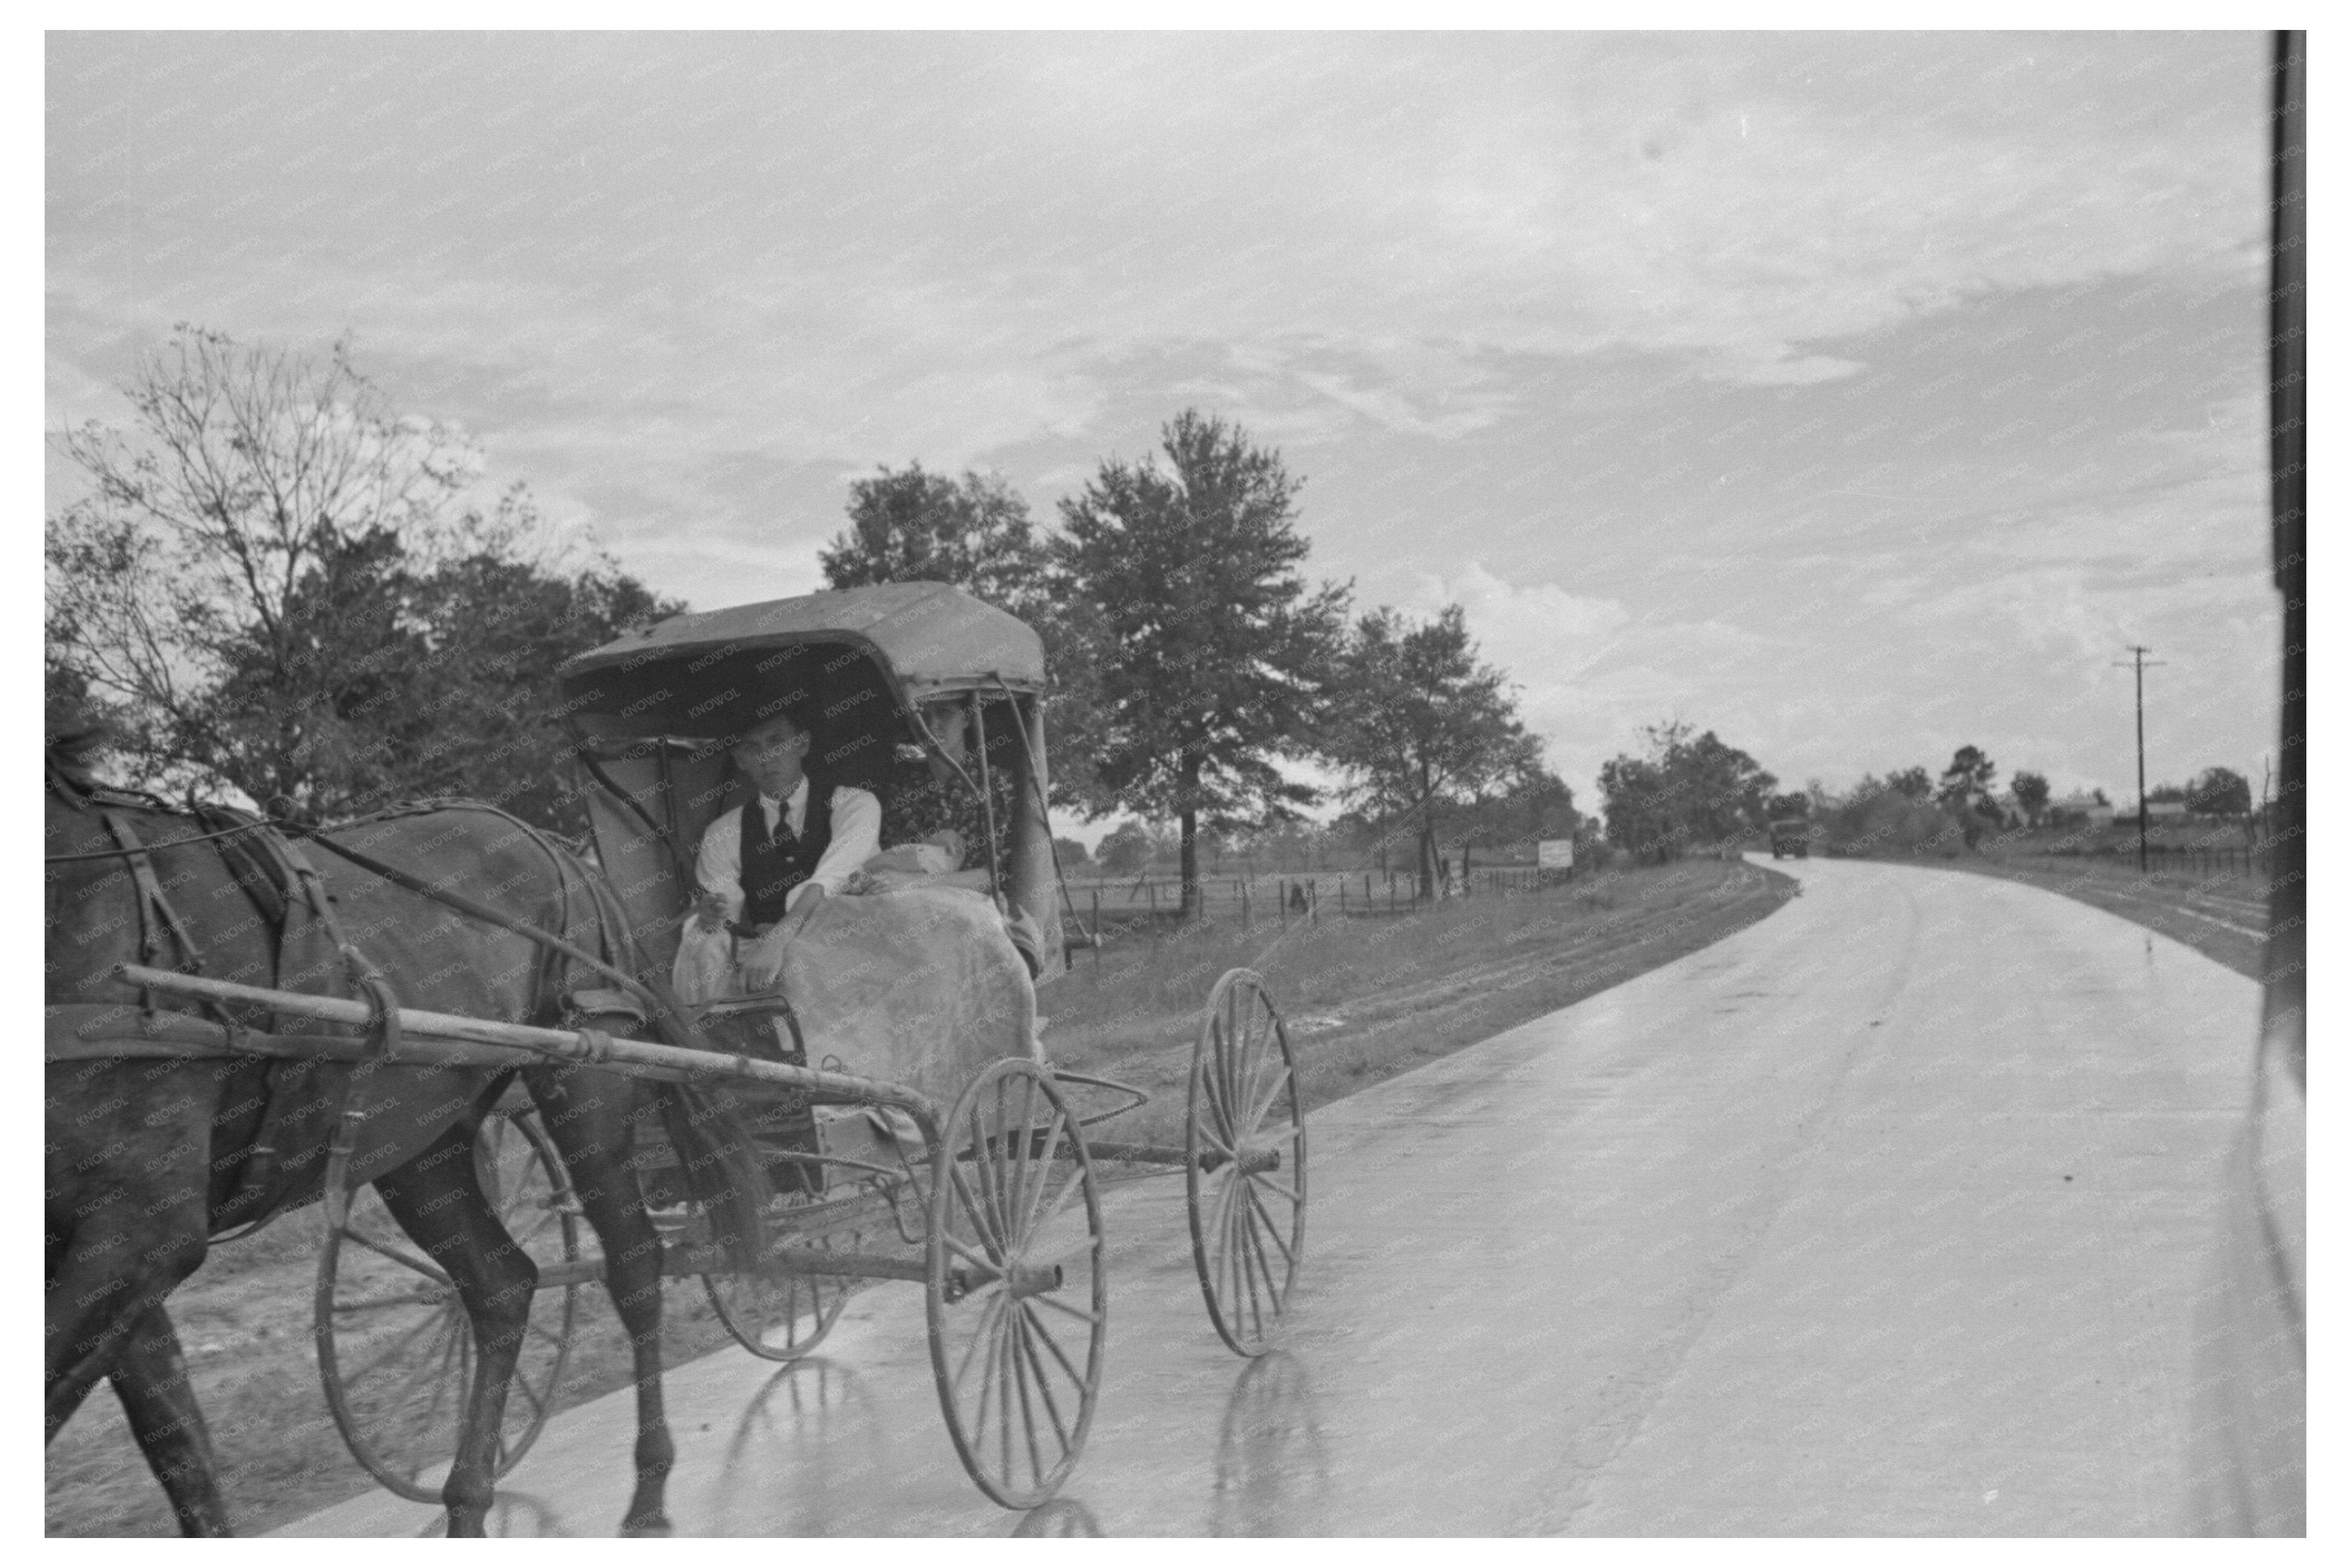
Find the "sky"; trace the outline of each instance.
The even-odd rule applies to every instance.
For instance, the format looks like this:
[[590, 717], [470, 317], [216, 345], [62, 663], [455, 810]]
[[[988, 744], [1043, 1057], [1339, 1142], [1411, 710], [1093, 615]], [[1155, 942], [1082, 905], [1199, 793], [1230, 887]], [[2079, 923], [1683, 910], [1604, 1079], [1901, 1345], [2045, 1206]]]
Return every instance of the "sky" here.
[[[1299, 476], [1311, 573], [1417, 613], [1456, 602], [1587, 810], [1600, 764], [1669, 717], [1715, 730], [1790, 783], [1946, 763], [1959, 745], [2123, 800], [2134, 786], [2131, 643], [2152, 646], [2146, 726], [2150, 784], [2222, 764], [2260, 779], [2276, 729], [2278, 609], [2268, 574], [2264, 370], [2267, 184], [2266, 35], [1677, 34], [455, 36], [49, 35], [47, 84], [47, 421], [120, 418], [120, 383], [179, 320], [307, 350], [344, 335], [398, 407], [460, 425], [486, 453], [485, 486], [526, 480], [544, 510], [656, 589], [705, 609], [813, 591], [852, 480], [883, 465], [1000, 471], [1047, 523], [1105, 458], [1139, 459], [1185, 407], [1234, 419]], [[52, 455], [49, 505], [75, 492]]]

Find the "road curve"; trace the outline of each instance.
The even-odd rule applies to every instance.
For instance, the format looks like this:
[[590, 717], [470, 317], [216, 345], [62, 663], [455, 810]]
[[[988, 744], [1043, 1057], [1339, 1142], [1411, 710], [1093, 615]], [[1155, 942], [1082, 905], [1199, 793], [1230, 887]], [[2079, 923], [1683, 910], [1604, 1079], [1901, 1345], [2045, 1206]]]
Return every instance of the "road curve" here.
[[[1153, 1177], [1113, 1189], [1111, 1354], [1095, 1434], [1061, 1500], [1028, 1517], [998, 1511], [964, 1479], [939, 1420], [915, 1288], [883, 1284], [856, 1300], [818, 1360], [782, 1371], [731, 1349], [674, 1371], [668, 1384], [679, 1451], [671, 1504], [682, 1534], [2146, 1534], [2179, 1528], [2192, 1299], [2205, 1267], [2221, 1150], [2245, 1103], [2258, 988], [2183, 946], [2064, 897], [2013, 883], [1917, 867], [1787, 862], [1804, 895], [1725, 941], [1315, 1113], [1308, 1262], [1283, 1349], [1254, 1364], [1235, 1359], [1208, 1329], [1191, 1273], [1179, 1182]], [[506, 1486], [496, 1526], [514, 1533], [609, 1534], [625, 1500], [632, 1423], [625, 1393], [558, 1417]], [[284, 1533], [340, 1535], [430, 1531], [436, 1511], [375, 1494], [314, 1516]]]

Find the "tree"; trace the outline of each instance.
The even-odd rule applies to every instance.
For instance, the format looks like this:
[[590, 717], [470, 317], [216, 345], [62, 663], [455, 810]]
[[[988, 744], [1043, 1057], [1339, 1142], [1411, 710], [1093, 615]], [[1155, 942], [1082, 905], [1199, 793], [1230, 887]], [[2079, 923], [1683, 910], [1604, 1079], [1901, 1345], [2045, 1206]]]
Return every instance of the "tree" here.
[[1065, 873], [1081, 871], [1091, 866], [1091, 857], [1084, 844], [1076, 839], [1056, 837], [1052, 841], [1060, 869]]
[[[896, 581], [928, 580], [953, 584], [1020, 618], [1039, 632], [1051, 684], [1043, 706], [1052, 752], [1048, 771], [1050, 801], [1097, 816], [1112, 803], [1093, 775], [1098, 696], [1095, 676], [1098, 619], [1086, 601], [1066, 599], [1051, 591], [1050, 544], [1033, 526], [1027, 503], [1000, 475], [965, 472], [958, 480], [925, 470], [918, 461], [899, 471], [882, 465], [875, 476], [852, 482], [848, 528], [819, 553], [828, 587], [836, 590]], [[936, 826], [960, 810], [935, 801], [912, 828]]]
[[1623, 754], [1604, 765], [1601, 777], [1607, 841], [1636, 855], [1658, 861], [1675, 858], [1689, 843], [1719, 843], [1769, 824], [1771, 794], [1779, 780], [1743, 751], [1724, 743], [1710, 730], [1693, 737], [1689, 726], [1677, 720], [1647, 728], [1648, 756], [1640, 758]]
[[1341, 656], [1335, 700], [1323, 726], [1322, 749], [1329, 760], [1350, 777], [1350, 802], [1370, 816], [1408, 821], [1416, 832], [1421, 897], [1435, 897], [1437, 876], [1437, 835], [1440, 812], [1467, 809], [1489, 791], [1540, 768], [1540, 744], [1524, 731], [1502, 673], [1479, 663], [1460, 606], [1447, 605], [1429, 622], [1415, 626], [1390, 607], [1361, 618]]
[[1913, 767], [1890, 772], [1884, 783], [1886, 788], [1908, 800], [1923, 800], [1931, 797], [1935, 791], [1933, 781], [1925, 767]]
[[2249, 779], [2231, 769], [2218, 766], [2206, 768], [2189, 784], [2187, 799], [2191, 811], [2204, 815], [2243, 818], [2251, 815], [2252, 809], [2252, 793]]
[[1936, 789], [1937, 799], [1947, 806], [1962, 811], [1973, 808], [1979, 801], [1989, 798], [1996, 770], [1993, 760], [1971, 744], [1959, 747]]
[[1340, 645], [1347, 591], [1331, 584], [1311, 590], [1297, 570], [1310, 546], [1296, 528], [1294, 481], [1275, 452], [1252, 446], [1240, 428], [1188, 409], [1163, 429], [1161, 450], [1168, 464], [1105, 461], [1081, 494], [1061, 503], [1064, 536], [1054, 541], [1054, 591], [1061, 601], [1096, 608], [1094, 766], [1102, 798], [1126, 810], [1178, 823], [1184, 917], [1198, 914], [1198, 831], [1284, 816], [1318, 799], [1312, 787], [1283, 778], [1271, 758], [1304, 750]]
[[1539, 760], [1519, 770], [1498, 790], [1481, 795], [1468, 805], [1445, 814], [1444, 821], [1466, 845], [1473, 844], [1482, 848], [1529, 844], [1547, 839], [1568, 839], [1576, 835], [1583, 824], [1571, 787]]
[[1130, 820], [1113, 828], [1098, 845], [1098, 862], [1108, 872], [1118, 876], [1141, 873], [1148, 862], [1151, 852], [1150, 837], [1142, 824]]
[[52, 695], [78, 689], [121, 733], [126, 768], [141, 783], [235, 790], [271, 809], [315, 820], [354, 812], [404, 795], [462, 792], [491, 796], [556, 826], [581, 821], [560, 798], [551, 673], [562, 658], [671, 610], [601, 558], [570, 568], [536, 549], [538, 517], [519, 486], [486, 511], [463, 501], [477, 460], [469, 447], [432, 422], [397, 416], [339, 342], [324, 359], [240, 345], [219, 334], [183, 327], [164, 350], [143, 357], [126, 392], [132, 417], [122, 428], [89, 423], [60, 433], [56, 444], [87, 480], [87, 492], [47, 522], [47, 671]]
[[848, 528], [819, 553], [828, 587], [839, 589], [914, 580], [953, 583], [1014, 613], [1025, 615], [1041, 596], [1049, 553], [1033, 528], [1027, 504], [999, 475], [966, 472], [959, 480], [925, 471], [918, 461], [899, 471], [882, 465], [875, 476], [852, 482]]
[[2187, 791], [2181, 785], [2164, 783], [2156, 786], [2147, 791], [2145, 800], [2151, 804], [2184, 803], [2187, 799]]
[[2034, 772], [2020, 770], [2011, 774], [2011, 789], [2018, 807], [2030, 825], [2037, 827], [2042, 824], [2051, 796], [2051, 786], [2046, 777]]
[[1777, 821], [1808, 817], [1811, 813], [1813, 801], [1813, 795], [1807, 790], [1771, 795], [1766, 803], [1765, 811], [1771, 821]]

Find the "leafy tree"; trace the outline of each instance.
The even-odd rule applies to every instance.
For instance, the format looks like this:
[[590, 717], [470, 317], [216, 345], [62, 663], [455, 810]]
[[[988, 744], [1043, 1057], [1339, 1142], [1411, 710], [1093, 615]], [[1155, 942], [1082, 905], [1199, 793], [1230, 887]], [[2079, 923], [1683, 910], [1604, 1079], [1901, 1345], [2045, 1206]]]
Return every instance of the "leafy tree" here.
[[2030, 825], [2040, 826], [2046, 812], [2051, 796], [2051, 786], [2046, 777], [2032, 771], [2020, 770], [2011, 774], [2011, 789], [2018, 807]]
[[1061, 868], [1064, 873], [1078, 872], [1091, 865], [1091, 856], [1085, 845], [1078, 840], [1067, 838], [1054, 838], [1053, 846]]
[[2232, 817], [2248, 817], [2253, 809], [2251, 783], [2242, 776], [2225, 767], [2212, 767], [2206, 769], [2190, 783], [2187, 796], [2190, 810], [2200, 814]]
[[1601, 777], [1607, 841], [1637, 855], [1661, 861], [1673, 858], [1690, 843], [1718, 843], [1768, 825], [1771, 794], [1779, 780], [1742, 750], [1725, 744], [1711, 730], [1694, 736], [1687, 724], [1673, 722], [1649, 727], [1647, 757], [1621, 756], [1604, 765]]
[[912, 580], [948, 581], [1019, 615], [1032, 610], [1042, 596], [1048, 550], [1033, 528], [1026, 501], [998, 475], [966, 472], [959, 480], [926, 471], [915, 461], [901, 471], [882, 465], [875, 476], [852, 482], [848, 529], [834, 538], [819, 557], [829, 587], [838, 589]]
[[2146, 799], [2149, 804], [2167, 803], [2183, 803], [2187, 799], [2187, 790], [2178, 784], [2159, 784], [2147, 791]]
[[1678, 854], [1677, 825], [1671, 810], [1668, 785], [1663, 768], [1655, 760], [1622, 754], [1604, 763], [1599, 779], [1607, 841], [1636, 856], [1662, 861]]
[[1149, 835], [1141, 823], [1130, 821], [1113, 828], [1098, 845], [1098, 860], [1105, 871], [1119, 876], [1139, 874], [1148, 863], [1152, 848]]
[[518, 486], [486, 513], [462, 501], [476, 456], [431, 421], [398, 417], [339, 343], [322, 359], [240, 345], [219, 334], [183, 327], [163, 350], [144, 357], [126, 391], [132, 414], [125, 427], [88, 424], [60, 433], [56, 444], [88, 482], [84, 495], [48, 519], [46, 542], [49, 691], [80, 692], [116, 723], [131, 778], [152, 785], [235, 789], [273, 809], [315, 819], [348, 814], [404, 795], [464, 792], [489, 796], [551, 825], [578, 827], [580, 818], [562, 799], [550, 678], [557, 663], [644, 619], [673, 611], [601, 559], [569, 567], [534, 549], [539, 520]]
[[1917, 800], [1928, 800], [1935, 792], [1935, 785], [1925, 767], [1913, 767], [1888, 773], [1884, 787], [1907, 799]]
[[1584, 822], [1574, 805], [1573, 791], [1553, 770], [1539, 762], [1519, 770], [1498, 790], [1483, 794], [1468, 805], [1446, 814], [1449, 829], [1467, 845], [1488, 847], [1526, 844], [1546, 839], [1573, 838]]
[[[899, 471], [882, 465], [875, 476], [852, 482], [848, 528], [819, 553], [828, 587], [838, 590], [895, 581], [929, 580], [951, 583], [1024, 620], [1042, 640], [1051, 685], [1043, 706], [1051, 753], [1048, 770], [1050, 800], [1094, 816], [1111, 805], [1090, 764], [1097, 747], [1096, 616], [1090, 602], [1062, 597], [1051, 591], [1050, 542], [1034, 528], [1027, 503], [1000, 475], [965, 472], [959, 479], [927, 471], [916, 461]], [[911, 834], [950, 823], [976, 835], [975, 804], [944, 797], [923, 803], [904, 802], [904, 827]]]
[[1275, 452], [1252, 446], [1241, 428], [1187, 410], [1162, 430], [1165, 463], [1105, 461], [1081, 494], [1061, 503], [1065, 536], [1055, 541], [1054, 591], [1065, 602], [1088, 602], [1097, 609], [1095, 768], [1102, 796], [1128, 810], [1177, 821], [1185, 917], [1198, 914], [1198, 831], [1288, 815], [1318, 798], [1312, 787], [1285, 779], [1270, 759], [1303, 749], [1341, 643], [1346, 590], [1331, 584], [1311, 590], [1297, 570], [1310, 548], [1296, 528], [1294, 481]]
[[1415, 626], [1389, 607], [1361, 618], [1342, 655], [1336, 695], [1323, 729], [1322, 751], [1351, 780], [1350, 800], [1370, 816], [1403, 819], [1415, 830], [1422, 896], [1434, 897], [1437, 873], [1437, 834], [1440, 813], [1468, 808], [1487, 793], [1540, 768], [1540, 745], [1522, 727], [1502, 672], [1479, 663], [1460, 607], [1453, 604], [1425, 624]]
[[1994, 761], [1971, 744], [1958, 748], [1935, 789], [1938, 800], [1947, 806], [1962, 810], [1969, 810], [1990, 795], [1996, 770]]

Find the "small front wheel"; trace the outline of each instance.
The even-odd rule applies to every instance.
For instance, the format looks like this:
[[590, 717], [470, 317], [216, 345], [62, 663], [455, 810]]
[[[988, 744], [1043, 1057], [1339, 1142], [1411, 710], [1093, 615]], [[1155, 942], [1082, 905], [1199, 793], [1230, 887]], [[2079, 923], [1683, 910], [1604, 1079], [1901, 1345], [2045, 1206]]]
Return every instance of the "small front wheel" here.
[[[416, 1250], [370, 1188], [330, 1204], [314, 1293], [316, 1350], [329, 1409], [354, 1458], [391, 1491], [413, 1500], [436, 1502], [470, 1403], [475, 1363], [472, 1322], [448, 1273]], [[474, 1150], [477, 1176], [499, 1223], [541, 1269], [580, 1261], [580, 1209], [566, 1172], [533, 1107], [495, 1112], [484, 1120]], [[536, 1292], [498, 1436], [496, 1474], [506, 1474], [537, 1439], [561, 1385], [579, 1305], [580, 1285], [572, 1282]]]
[[1007, 1509], [1029, 1510], [1050, 1499], [1075, 1466], [1093, 1416], [1102, 1377], [1107, 1304], [1103, 1229], [1097, 1183], [1077, 1123], [1046, 1068], [1015, 1057], [989, 1065], [960, 1096], [934, 1151], [928, 1205], [926, 1312], [935, 1375], [949, 1434], [967, 1470], [982, 1491]]
[[[701, 1278], [716, 1315], [740, 1345], [762, 1359], [788, 1363], [810, 1354], [825, 1338], [845, 1305], [855, 1281], [845, 1277], [781, 1272], [705, 1274]], [[792, 1210], [816, 1207], [819, 1200], [801, 1193], [782, 1197], [771, 1219], [791, 1239], [829, 1251], [833, 1248], [831, 1236], [802, 1238], [792, 1230]]]
[[1226, 974], [1212, 991], [1197, 1037], [1190, 1082], [1186, 1134], [1186, 1200], [1196, 1270], [1212, 1322], [1228, 1345], [1245, 1357], [1265, 1354], [1287, 1306], [1304, 1246], [1306, 1142], [1300, 1087], [1283, 1022], [1256, 972], [1238, 968]]

